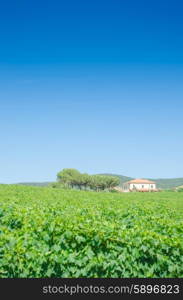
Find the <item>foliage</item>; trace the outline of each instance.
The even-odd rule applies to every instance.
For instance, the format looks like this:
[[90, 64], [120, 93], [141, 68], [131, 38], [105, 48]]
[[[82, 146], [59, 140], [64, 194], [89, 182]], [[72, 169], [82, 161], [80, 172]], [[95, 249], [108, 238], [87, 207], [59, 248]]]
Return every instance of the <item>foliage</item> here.
[[[74, 169], [64, 169], [58, 173], [57, 176], [58, 182], [61, 184], [67, 185], [67, 187], [77, 188], [82, 189], [82, 188], [87, 189], [89, 188], [96, 191], [108, 189], [112, 189], [113, 187], [118, 186], [120, 182], [119, 178], [114, 176], [94, 175], [88, 175], [87, 173], [81, 174], [78, 170]], [[53, 187], [60, 187], [59, 183], [58, 185], [54, 184]]]
[[0, 277], [122, 277], [183, 277], [183, 199], [181, 193], [170, 193], [166, 192], [156, 193], [127, 193], [121, 194], [73, 190], [63, 190], [59, 189], [9, 185], [0, 185]]
[[59, 181], [65, 184], [67, 184], [71, 186], [71, 187], [75, 187], [73, 186], [78, 185], [79, 180], [80, 176], [80, 172], [75, 169], [71, 168], [66, 168], [68, 169], [64, 169], [57, 174], [57, 177]]

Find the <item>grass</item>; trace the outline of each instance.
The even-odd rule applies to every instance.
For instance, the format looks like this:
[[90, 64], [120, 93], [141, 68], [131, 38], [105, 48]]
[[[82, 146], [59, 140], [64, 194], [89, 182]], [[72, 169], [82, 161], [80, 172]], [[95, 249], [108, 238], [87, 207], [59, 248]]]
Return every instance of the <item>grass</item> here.
[[72, 190], [63, 190], [48, 188], [11, 185], [0, 185], [0, 277], [135, 277], [183, 277], [183, 193], [170, 192], [150, 193], [101, 193]]

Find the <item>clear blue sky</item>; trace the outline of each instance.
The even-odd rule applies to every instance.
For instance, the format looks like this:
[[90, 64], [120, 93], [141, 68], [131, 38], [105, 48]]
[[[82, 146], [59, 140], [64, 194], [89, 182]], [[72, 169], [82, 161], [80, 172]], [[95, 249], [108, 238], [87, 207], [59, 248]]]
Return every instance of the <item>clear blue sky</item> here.
[[50, 0], [12, 1], [8, 0], [1, 4], [0, 19], [0, 182], [5, 183], [28, 181], [55, 181], [57, 171], [66, 167], [78, 168], [81, 172], [96, 173], [110, 172], [136, 177], [183, 177], [183, 34], [182, 1], [156, 0], [150, 1], [120, 0], [66, 1]]

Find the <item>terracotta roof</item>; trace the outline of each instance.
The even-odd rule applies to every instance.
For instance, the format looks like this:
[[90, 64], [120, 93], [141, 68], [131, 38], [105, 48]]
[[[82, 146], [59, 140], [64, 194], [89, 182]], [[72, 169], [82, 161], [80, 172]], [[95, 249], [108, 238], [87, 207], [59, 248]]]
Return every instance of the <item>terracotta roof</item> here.
[[127, 182], [129, 183], [136, 184], [134, 183], [139, 184], [155, 184], [155, 182], [145, 179], [135, 179]]

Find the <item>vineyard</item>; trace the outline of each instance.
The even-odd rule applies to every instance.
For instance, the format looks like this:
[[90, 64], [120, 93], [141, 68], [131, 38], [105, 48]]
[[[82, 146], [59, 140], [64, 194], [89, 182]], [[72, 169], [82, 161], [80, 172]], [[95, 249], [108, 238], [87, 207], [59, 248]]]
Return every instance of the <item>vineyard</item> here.
[[79, 277], [183, 277], [183, 194], [174, 192], [146, 193], [119, 193], [55, 189], [47, 187], [36, 187], [9, 185], [0, 185], [0, 277]]

